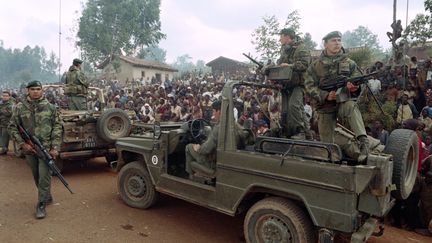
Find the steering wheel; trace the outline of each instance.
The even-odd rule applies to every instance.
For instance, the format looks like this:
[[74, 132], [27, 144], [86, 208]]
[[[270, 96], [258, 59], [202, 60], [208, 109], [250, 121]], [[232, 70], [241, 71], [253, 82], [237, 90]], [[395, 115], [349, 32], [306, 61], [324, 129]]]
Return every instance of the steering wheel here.
[[206, 124], [208, 126], [210, 126], [210, 122], [204, 119], [200, 118], [199, 119], [195, 119], [191, 121], [189, 127], [189, 131], [192, 137], [195, 141], [196, 142], [200, 143], [204, 140], [206, 139], [205, 128]]

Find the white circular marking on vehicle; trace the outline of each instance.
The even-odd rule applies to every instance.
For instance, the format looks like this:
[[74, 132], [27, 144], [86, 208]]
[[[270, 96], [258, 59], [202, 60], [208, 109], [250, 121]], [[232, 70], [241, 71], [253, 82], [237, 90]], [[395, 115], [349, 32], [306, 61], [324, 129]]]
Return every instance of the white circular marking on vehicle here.
[[152, 162], [152, 164], [157, 165], [158, 163], [158, 157], [155, 155], [153, 155], [151, 160]]

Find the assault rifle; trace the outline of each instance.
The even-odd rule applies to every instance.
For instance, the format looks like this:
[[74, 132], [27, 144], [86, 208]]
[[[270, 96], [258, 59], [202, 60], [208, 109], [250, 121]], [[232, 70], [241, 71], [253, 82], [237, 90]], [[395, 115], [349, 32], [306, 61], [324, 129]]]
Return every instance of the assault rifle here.
[[22, 138], [24, 139], [25, 143], [29, 144], [36, 152], [37, 157], [44, 161], [44, 162], [54, 174], [58, 177], [65, 187], [69, 190], [71, 194], [73, 194], [72, 190], [70, 188], [68, 183], [65, 179], [61, 174], [58, 168], [55, 164], [55, 162], [53, 158], [49, 153], [46, 148], [42, 145], [38, 138], [34, 136], [23, 127], [21, 123], [18, 126], [18, 130]]
[[367, 83], [370, 77], [380, 73], [377, 71], [365, 75], [353, 77], [339, 76], [335, 78], [326, 80], [326, 81], [319, 85], [319, 88], [326, 91], [330, 92], [331, 91], [336, 91], [337, 101], [338, 103], [341, 102], [348, 100], [348, 97], [346, 93], [342, 92], [342, 90], [347, 84], [349, 82], [355, 85], [360, 85], [364, 83]]
[[244, 56], [257, 65], [258, 65], [258, 69], [261, 70], [264, 66], [264, 64], [260, 62], [259, 62], [253, 58], [248, 55], [244, 53], [242, 53]]

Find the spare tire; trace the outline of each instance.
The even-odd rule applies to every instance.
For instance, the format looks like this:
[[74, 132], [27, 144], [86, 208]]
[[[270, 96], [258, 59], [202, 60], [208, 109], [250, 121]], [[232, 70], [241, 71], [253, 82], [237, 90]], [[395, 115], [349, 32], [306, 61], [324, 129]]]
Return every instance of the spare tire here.
[[110, 109], [103, 111], [103, 112], [97, 121], [96, 127], [98, 136], [104, 140], [108, 142], [115, 142], [119, 138], [127, 136], [129, 134], [131, 127], [131, 122], [126, 112], [123, 110], [116, 108], [112, 108], [114, 109]]
[[388, 142], [385, 148], [384, 152], [393, 155], [393, 172], [392, 183], [396, 185], [396, 190], [392, 193], [395, 198], [400, 199], [406, 199], [410, 195], [416, 180], [419, 157], [419, 146], [417, 134], [414, 131], [405, 129], [396, 129], [390, 134]]

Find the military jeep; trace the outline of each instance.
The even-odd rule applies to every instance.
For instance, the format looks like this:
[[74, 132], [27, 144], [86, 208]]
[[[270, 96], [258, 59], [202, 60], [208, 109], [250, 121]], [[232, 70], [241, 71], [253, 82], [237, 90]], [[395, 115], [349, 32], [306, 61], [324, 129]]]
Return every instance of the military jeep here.
[[[208, 133], [209, 125], [200, 119], [181, 124], [157, 124], [142, 133], [118, 139], [116, 143], [117, 152], [118, 190], [121, 198], [128, 206], [146, 209], [157, 203], [159, 193], [167, 194], [232, 216], [246, 212], [244, 223], [244, 234], [247, 242], [318, 242], [332, 242], [337, 234], [350, 238], [352, 242], [364, 242], [372, 235], [378, 236], [383, 233], [382, 219], [393, 206], [396, 198], [406, 199], [411, 192], [415, 181], [419, 146], [415, 132], [403, 129], [395, 130], [390, 136], [386, 148], [371, 137], [370, 153], [365, 163], [359, 164], [355, 158], [359, 148], [353, 135], [349, 130], [339, 127], [335, 130], [338, 143], [333, 144], [314, 141], [293, 140], [281, 137], [263, 136], [254, 137], [249, 129], [239, 130], [235, 123], [233, 111], [233, 89], [241, 84], [269, 88], [263, 85], [236, 81], [228, 81], [223, 88], [216, 157], [213, 168], [205, 168], [192, 162], [191, 166], [195, 172], [191, 177], [185, 171], [185, 146], [190, 142], [196, 143], [199, 136]], [[249, 134], [249, 140], [237, 134]]]
[[[121, 109], [106, 109], [103, 91], [99, 88], [93, 87], [89, 87], [89, 93], [96, 96], [99, 103], [99, 111], [91, 110], [82, 111], [72, 110], [68, 110], [67, 107], [59, 107], [60, 117], [63, 122], [63, 130], [61, 147], [59, 153], [59, 158], [55, 160], [58, 167], [62, 171], [65, 162], [78, 161], [83, 161], [94, 157], [105, 156], [108, 163], [116, 160], [117, 156], [115, 148], [115, 143], [116, 139], [129, 135], [132, 126], [131, 121], [136, 117], [134, 112], [127, 112]], [[62, 94], [63, 85], [44, 85], [43, 87], [45, 94], [56, 95]], [[15, 148], [15, 154], [20, 157], [20, 151]]]

